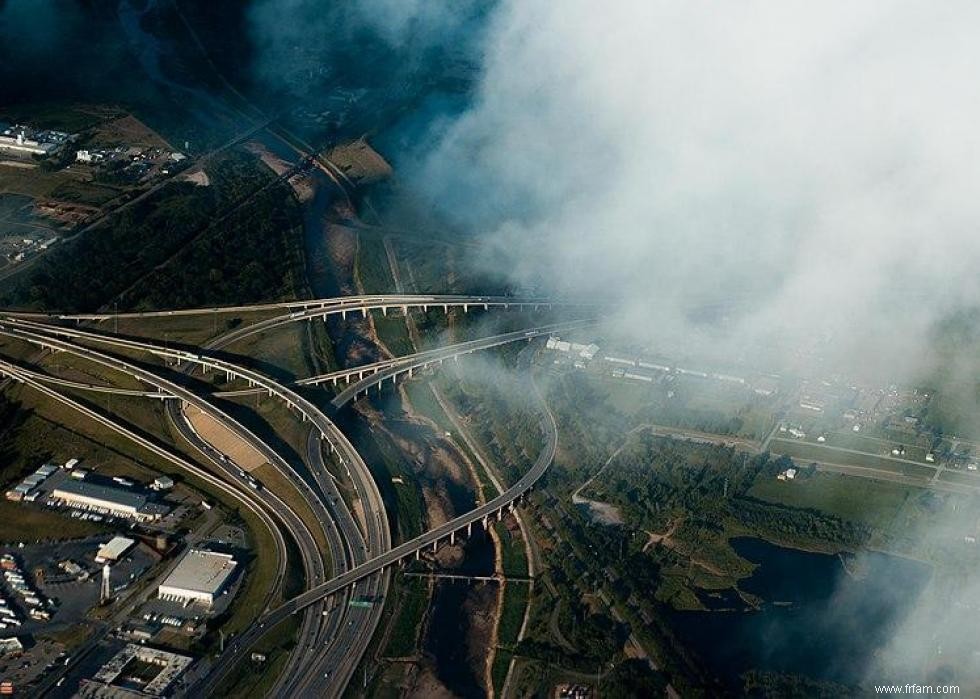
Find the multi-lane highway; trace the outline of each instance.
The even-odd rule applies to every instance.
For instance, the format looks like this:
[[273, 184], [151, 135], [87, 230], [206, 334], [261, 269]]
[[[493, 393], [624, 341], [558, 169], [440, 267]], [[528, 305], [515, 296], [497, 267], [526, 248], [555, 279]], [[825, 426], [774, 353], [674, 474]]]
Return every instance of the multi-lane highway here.
[[[391, 565], [465, 529], [511, 506], [543, 473], [554, 455], [556, 428], [552, 417], [541, 425], [548, 437], [544, 451], [527, 475], [496, 499], [407, 543], [392, 548], [384, 504], [367, 466], [345, 436], [316, 405], [293, 389], [227, 359], [87, 330], [56, 325], [57, 321], [100, 321], [114, 316], [103, 314], [67, 316], [4, 313], [0, 318], [0, 332], [57, 351], [69, 351], [123, 372], [154, 388], [146, 391], [82, 384], [9, 365], [9, 373], [40, 387], [46, 382], [99, 391], [118, 391], [168, 400], [168, 414], [186, 440], [218, 469], [237, 469], [184, 420], [181, 405], [195, 405], [222, 423], [294, 482], [316, 512], [330, 549], [330, 578], [311, 550], [302, 554], [313, 588], [268, 613], [230, 645], [228, 651], [208, 675], [191, 689], [206, 692], [216, 687], [234, 663], [229, 662], [288, 615], [304, 611], [300, 640], [275, 691], [286, 694], [342, 694], [374, 632], [389, 585]], [[186, 369], [189, 365], [224, 373], [227, 379], [243, 379], [255, 390], [276, 397], [311, 425], [305, 461], [312, 479], [309, 483], [272, 449], [208, 399], [155, 371], [89, 347], [98, 343], [113, 351], [148, 353]], [[204, 346], [211, 352], [250, 335], [290, 323], [359, 311], [439, 307], [551, 308], [551, 300], [480, 296], [391, 296], [381, 295], [208, 309], [121, 314], [115, 317], [133, 318], [204, 313], [283, 310], [287, 311], [226, 333]], [[483, 338], [296, 382], [308, 386], [351, 379], [358, 370], [358, 381], [341, 392], [331, 404], [335, 410], [371, 387], [454, 356], [576, 327], [578, 322], [550, 325]], [[355, 493], [355, 518], [340, 493], [324, 459], [328, 452], [350, 479]], [[353, 596], [363, 596], [379, 603], [368, 610], [344, 603]], [[290, 535], [309, 542], [295, 521]], [[227, 396], [240, 392], [228, 391], [215, 394]]]

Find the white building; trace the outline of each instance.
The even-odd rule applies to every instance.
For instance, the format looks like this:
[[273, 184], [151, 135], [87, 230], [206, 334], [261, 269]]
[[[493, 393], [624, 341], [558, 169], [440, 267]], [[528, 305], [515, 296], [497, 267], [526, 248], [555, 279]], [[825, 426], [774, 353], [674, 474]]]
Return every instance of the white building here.
[[95, 557], [95, 562], [100, 564], [108, 562], [116, 562], [136, 543], [135, 540], [125, 537], [117, 536], [100, 547]]
[[45, 156], [58, 152], [64, 145], [75, 139], [74, 135], [56, 131], [39, 130], [23, 125], [16, 125], [5, 128], [0, 134], [0, 149], [31, 155]]
[[213, 603], [216, 597], [220, 595], [238, 564], [231, 555], [195, 549], [191, 549], [158, 588], [158, 597], [162, 599], [186, 604], [200, 601], [210, 607]]
[[155, 478], [151, 487], [155, 490], [169, 490], [173, 488], [175, 484], [174, 480], [168, 476], [162, 475]]

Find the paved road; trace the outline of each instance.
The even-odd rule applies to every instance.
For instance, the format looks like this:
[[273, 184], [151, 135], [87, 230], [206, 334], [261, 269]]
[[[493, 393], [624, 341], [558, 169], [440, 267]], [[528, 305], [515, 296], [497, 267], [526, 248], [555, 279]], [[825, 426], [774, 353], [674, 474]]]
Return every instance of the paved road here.
[[[265, 633], [266, 624], [273, 624], [328, 597], [346, 589], [359, 593], [373, 591], [371, 579], [381, 574], [379, 585], [386, 590], [390, 565], [466, 528], [509, 505], [538, 479], [553, 459], [555, 439], [551, 438], [538, 461], [528, 474], [510, 489], [485, 505], [412, 541], [390, 550], [390, 541], [383, 506], [378, 495], [379, 507], [374, 507], [366, 488], [357, 493], [368, 501], [364, 525], [366, 532], [365, 554], [372, 543], [381, 540], [373, 549], [373, 558], [361, 561], [351, 569], [275, 610], [232, 643], [228, 651], [248, 647]], [[371, 477], [356, 452], [346, 439], [318, 409], [296, 393], [251, 370], [213, 358], [143, 342], [133, 341], [75, 329], [54, 327], [25, 319], [7, 317], [6, 322], [23, 331], [41, 331], [47, 334], [107, 344], [117, 349], [136, 349], [226, 372], [230, 377], [240, 377], [283, 399], [291, 407], [297, 408], [305, 418], [314, 423], [323, 441], [343, 454], [342, 462], [352, 472], [361, 471]], [[336, 652], [329, 647], [319, 655], [317, 664], [327, 662], [326, 677], [338, 670], [343, 673], [352, 672], [364, 648], [335, 660]], [[362, 387], [379, 384], [386, 379], [438, 359], [439, 349], [406, 364], [379, 372], [365, 382], [359, 382]], [[513, 341], [521, 337], [534, 338], [545, 330], [509, 332], [507, 339], [495, 338], [492, 342]], [[364, 647], [370, 640], [373, 626], [355, 636]], [[309, 688], [316, 678], [307, 673], [297, 686]], [[358, 394], [351, 391], [345, 398], [334, 404], [338, 407]], [[544, 430], [557, 436], [554, 420], [550, 417], [551, 429], [543, 425]], [[327, 609], [327, 618], [333, 620], [336, 607]], [[473, 349], [477, 349], [484, 340], [471, 341]], [[356, 619], [352, 616], [347, 625], [353, 628]], [[219, 668], [232, 665], [219, 662]], [[322, 311], [306, 315], [314, 317]], [[312, 642], [307, 650], [314, 651]]]
[[[253, 433], [228, 414], [186, 388], [127, 361], [55, 338], [19, 328], [12, 329], [4, 328], [0, 333], [58, 351], [67, 352], [134, 377], [178, 398], [184, 403], [194, 406], [210, 415], [258, 452], [288, 479], [295, 482], [301, 480], [289, 463]], [[309, 584], [317, 584], [326, 578], [325, 564], [316, 540], [303, 520], [279, 498], [266, 488], [256, 493], [256, 499], [266, 501], [283, 522], [297, 546]], [[177, 401], [169, 401], [168, 410], [172, 421], [187, 441], [193, 445], [233, 481], [242, 469], [214, 448], [187, 423]], [[343, 557], [343, 543], [320, 499], [311, 494], [308, 500], [334, 556]], [[300, 635], [300, 643], [313, 643], [333, 620], [321, 618], [319, 609], [314, 609], [304, 619]], [[343, 571], [335, 569], [333, 575]]]
[[[229, 377], [240, 377], [285, 401], [288, 407], [299, 411], [304, 419], [313, 425], [319, 437], [337, 457], [352, 479], [356, 493], [364, 508], [365, 553], [384, 551], [390, 549], [390, 536], [384, 504], [376, 485], [366, 465], [346, 437], [326, 416], [318, 407], [292, 390], [255, 371], [223, 360], [149, 343], [123, 339], [82, 330], [52, 326], [19, 317], [7, 317], [1, 321], [7, 332], [44, 334], [36, 343], [56, 349], [63, 349], [61, 337], [104, 344], [116, 349], [135, 350], [199, 365], [206, 369], [214, 369], [225, 372]], [[332, 480], [330, 473], [313, 468], [313, 472], [322, 488]], [[208, 680], [208, 687], [213, 687], [225, 672], [223, 667]], [[387, 591], [387, 576], [382, 576], [382, 587], [377, 591], [382, 597]], [[334, 503], [336, 509], [343, 506], [341, 499]], [[380, 609], [372, 613], [376, 624]], [[181, 390], [179, 386], [168, 386], [167, 390]], [[129, 366], [128, 371], [139, 370], [134, 366]]]
[[257, 312], [287, 310], [305, 314], [292, 319], [315, 317], [324, 313], [343, 313], [380, 309], [384, 310], [421, 307], [425, 309], [432, 307], [458, 307], [549, 308], [555, 306], [595, 307], [595, 304], [563, 302], [548, 298], [526, 298], [502, 296], [436, 295], [381, 295], [362, 295], [218, 307], [115, 313], [92, 313], [70, 314], [26, 312], [4, 310], [2, 314], [27, 318], [43, 319], [104, 321], [116, 318], [129, 319]]

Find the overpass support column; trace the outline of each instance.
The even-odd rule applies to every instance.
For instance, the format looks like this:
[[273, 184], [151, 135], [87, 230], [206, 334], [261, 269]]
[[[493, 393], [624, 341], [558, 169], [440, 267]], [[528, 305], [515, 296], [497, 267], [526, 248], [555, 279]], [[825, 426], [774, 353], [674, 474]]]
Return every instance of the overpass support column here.
[[488, 530], [488, 523], [489, 517], [488, 515], [484, 515], [482, 519], [482, 525], [485, 531]]
[[421, 553], [420, 549], [416, 549], [415, 554], [415, 556], [416, 560], [420, 560], [420, 553]]
[[468, 304], [463, 304], [462, 306], [465, 314], [466, 313], [468, 312]]
[[455, 544], [455, 531], [451, 531], [450, 534], [450, 544], [453, 545]]
[[[409, 306], [405, 305], [401, 307], [403, 312], [403, 315], [408, 316], [408, 307]], [[423, 311], [427, 311], [427, 306], [423, 306]]]
[[472, 536], [472, 522], [467, 523], [467, 536], [468, 538]]
[[436, 552], [437, 550], [438, 540], [434, 540], [436, 541], [433, 541], [432, 548], [433, 552]]
[[387, 312], [387, 307], [385, 306], [381, 306], [382, 313], [386, 318]]
[[409, 378], [412, 378], [413, 374], [413, 367], [410, 366], [407, 373]]

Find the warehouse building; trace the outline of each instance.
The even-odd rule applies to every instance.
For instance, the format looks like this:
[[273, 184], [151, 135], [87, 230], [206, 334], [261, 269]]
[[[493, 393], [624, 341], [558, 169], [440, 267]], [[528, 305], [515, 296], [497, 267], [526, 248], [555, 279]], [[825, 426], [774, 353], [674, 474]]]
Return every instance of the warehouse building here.
[[146, 495], [136, 491], [100, 484], [87, 480], [65, 479], [55, 487], [51, 494], [52, 498], [69, 506], [142, 521], [150, 521], [158, 519], [166, 514], [170, 509], [161, 504], [149, 501]]
[[220, 595], [229, 581], [238, 563], [230, 555], [195, 549], [191, 549], [178, 564], [158, 589], [158, 597], [165, 600], [179, 602], [185, 604], [200, 602], [208, 606], [213, 605], [216, 597]]
[[95, 562], [100, 564], [107, 563], [114, 563], [123, 557], [136, 542], [132, 539], [120, 536], [116, 536], [108, 542], [100, 546], [95, 557]]

